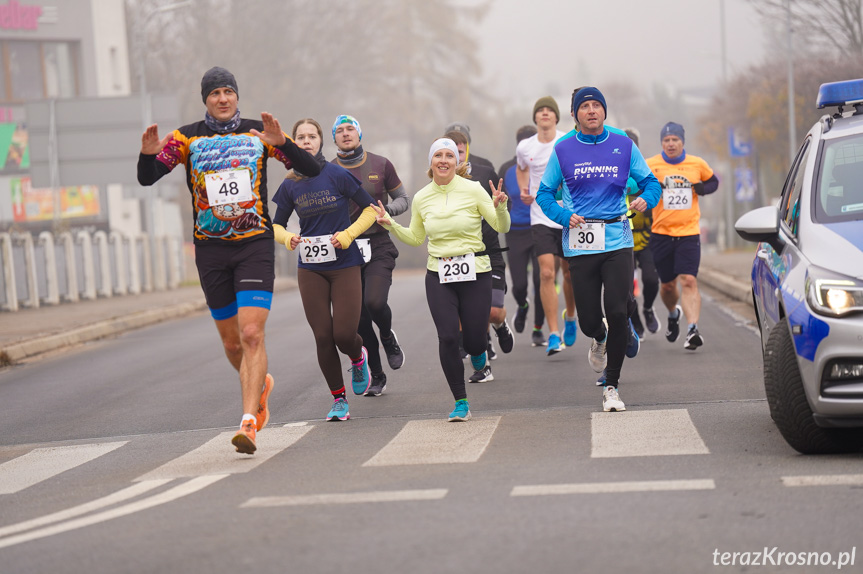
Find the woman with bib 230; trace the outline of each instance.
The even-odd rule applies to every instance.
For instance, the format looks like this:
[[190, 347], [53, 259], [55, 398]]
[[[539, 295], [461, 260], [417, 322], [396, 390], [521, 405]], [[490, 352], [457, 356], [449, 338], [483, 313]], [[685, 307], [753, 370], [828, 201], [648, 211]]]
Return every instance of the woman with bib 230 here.
[[410, 223], [407, 229], [392, 220], [381, 205], [376, 207], [378, 223], [389, 227], [397, 238], [410, 245], [419, 246], [428, 237], [428, 258], [425, 282], [428, 305], [438, 333], [440, 362], [455, 400], [455, 407], [448, 417], [448, 421], [465, 421], [471, 417], [465, 388], [464, 367], [458, 348], [459, 326], [461, 321], [464, 347], [473, 360], [485, 364], [487, 343], [486, 332], [492, 297], [491, 267], [482, 238], [481, 223], [484, 218], [497, 232], [506, 233], [510, 226], [506, 194], [501, 192], [502, 180], [496, 186], [490, 181], [494, 196], [490, 198], [479, 183], [465, 179], [466, 165], [458, 166], [459, 153], [456, 144], [449, 138], [439, 138], [430, 147], [428, 176], [433, 180], [416, 194], [412, 202]]

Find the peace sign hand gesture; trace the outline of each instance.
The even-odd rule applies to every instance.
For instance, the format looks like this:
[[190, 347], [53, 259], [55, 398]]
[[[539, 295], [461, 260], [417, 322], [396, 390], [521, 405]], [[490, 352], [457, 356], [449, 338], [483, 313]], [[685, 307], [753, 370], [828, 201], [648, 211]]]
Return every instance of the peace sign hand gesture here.
[[390, 226], [391, 222], [386, 211], [384, 206], [379, 199], [378, 206], [372, 205], [376, 213], [376, 222], [381, 225], [385, 225]]
[[500, 179], [496, 187], [493, 182], [489, 179], [489, 184], [492, 189], [493, 204], [496, 209], [501, 203], [505, 204], [508, 199], [508, 195], [500, 190], [502, 190], [503, 179]]

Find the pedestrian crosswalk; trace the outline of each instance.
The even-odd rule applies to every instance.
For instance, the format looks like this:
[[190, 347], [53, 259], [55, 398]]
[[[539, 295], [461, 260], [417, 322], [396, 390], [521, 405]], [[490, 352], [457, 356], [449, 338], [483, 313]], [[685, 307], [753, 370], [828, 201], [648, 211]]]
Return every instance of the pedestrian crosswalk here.
[[221, 433], [201, 446], [135, 479], [137, 481], [183, 478], [210, 475], [226, 475], [249, 472], [292, 445], [309, 431], [313, 426], [273, 428], [259, 434], [257, 440], [258, 450], [253, 457], [233, 452], [227, 447], [236, 431], [229, 431]]
[[[550, 455], [576, 458], [568, 468], [575, 472], [581, 466], [591, 464], [590, 480], [524, 483], [516, 477], [508, 487], [509, 498], [592, 494], [711, 491], [722, 487], [712, 478], [699, 473], [697, 465], [681, 465], [670, 477], [662, 463], [646, 474], [642, 463], [632, 475], [621, 477], [619, 470], [597, 480], [597, 472], [619, 459], [686, 456], [712, 454], [687, 408], [630, 410], [624, 413], [589, 412], [577, 417], [542, 417], [538, 435], [551, 446]], [[402, 481], [403, 476], [414, 476], [421, 465], [438, 468], [472, 465], [490, 457], [500, 461], [515, 433], [524, 432], [522, 413], [475, 417], [467, 423], [451, 423], [438, 419], [407, 420], [393, 425], [389, 419], [376, 429], [381, 439], [367, 447], [363, 441], [351, 447], [359, 452], [352, 459], [356, 473], [384, 473], [388, 487], [326, 492], [323, 485], [300, 492], [255, 490], [244, 499], [235, 501], [239, 508], [392, 503], [415, 501], [430, 504], [447, 497], [460, 484], [447, 469], [418, 475], [431, 477], [431, 484]], [[335, 425], [324, 421], [272, 426], [258, 434], [258, 450], [254, 456], [236, 454], [229, 444], [233, 431], [218, 432], [200, 431], [187, 435], [188, 450], [166, 462], [155, 455], [152, 467], [115, 492], [58, 511], [11, 524], [0, 523], [0, 549], [95, 524], [175, 501], [234, 475], [255, 471], [281, 454], [294, 452], [313, 457], [322, 451], [304, 447], [305, 442], [343, 440], [346, 425], [375, 424], [374, 420]], [[85, 470], [109, 456], [120, 456], [130, 443], [143, 437], [126, 440], [34, 448], [22, 454], [19, 446], [0, 449], [0, 508], [6, 496], [27, 495], [28, 490], [57, 480], [78, 468], [77, 478], [87, 475]], [[775, 476], [776, 484], [788, 487], [811, 486], [858, 486], [863, 483], [863, 475]], [[589, 444], [589, 450], [562, 443], [561, 435]], [[691, 470], [691, 476], [680, 475], [679, 468]], [[135, 461], [144, 469], [147, 461]], [[510, 438], [495, 440], [501, 434]]]
[[476, 462], [486, 449], [500, 421], [500, 417], [492, 417], [484, 418], [476, 417], [468, 424], [452, 423], [442, 420], [409, 421], [395, 437], [385, 446], [362, 466], [388, 466]]
[[123, 442], [115, 442], [43, 448], [37, 448], [22, 456], [0, 465], [0, 494], [13, 494], [66, 471], [86, 463], [126, 444], [124, 440]]

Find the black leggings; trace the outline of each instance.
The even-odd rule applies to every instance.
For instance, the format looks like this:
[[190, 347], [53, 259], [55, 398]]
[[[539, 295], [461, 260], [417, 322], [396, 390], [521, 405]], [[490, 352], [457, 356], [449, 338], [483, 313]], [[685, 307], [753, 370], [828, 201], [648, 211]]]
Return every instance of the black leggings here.
[[391, 334], [392, 320], [392, 312], [388, 304], [388, 296], [392, 281], [392, 275], [399, 253], [388, 233], [375, 233], [368, 237], [372, 253], [370, 261], [361, 267], [363, 296], [363, 303], [358, 330], [367, 350], [370, 371], [374, 374], [383, 373], [379, 341], [373, 327], [375, 323], [383, 337]]
[[459, 339], [459, 323], [461, 323], [464, 350], [473, 356], [478, 356], [487, 350], [487, 332], [492, 293], [491, 272], [478, 273], [475, 281], [440, 284], [438, 272], [428, 271], [425, 280], [428, 305], [437, 331], [439, 342], [439, 357], [444, 374], [455, 400], [467, 398], [464, 377], [464, 364], [458, 349]]
[[613, 386], [618, 384], [630, 332], [628, 320], [634, 309], [634, 300], [632, 296], [633, 260], [632, 247], [618, 250], [594, 254], [576, 256], [567, 258], [569, 265], [578, 318], [581, 330], [586, 335], [595, 339], [601, 339], [605, 334], [605, 328], [602, 322], [604, 305], [605, 316], [608, 323], [607, 346], [607, 384]]
[[352, 359], [360, 358], [363, 341], [357, 331], [362, 303], [362, 290], [359, 265], [342, 269], [325, 271], [313, 271], [302, 268], [298, 268], [298, 285], [306, 317], [315, 337], [318, 362], [328, 386], [333, 393], [344, 391], [344, 381], [341, 363], [337, 349]]
[[362, 338], [367, 350], [370, 370], [374, 374], [379, 374], [383, 372], [379, 341], [373, 327], [376, 323], [382, 334], [390, 333], [392, 324], [392, 313], [388, 303], [388, 294], [391, 284], [391, 279], [380, 276], [362, 273], [362, 286], [364, 303], [361, 310], [358, 332]]
[[527, 298], [528, 288], [528, 279], [527, 270], [528, 264], [532, 265], [532, 276], [534, 288], [534, 326], [539, 328], [543, 325], [545, 317], [540, 297], [540, 274], [538, 262], [533, 250], [534, 245], [531, 230], [512, 230], [506, 234], [506, 242], [509, 249], [507, 254], [512, 285], [513, 295], [519, 306], [523, 306]]
[[641, 268], [642, 289], [644, 308], [651, 308], [659, 291], [659, 276], [654, 262], [652, 250], [646, 248], [639, 251], [634, 252], [635, 265]]

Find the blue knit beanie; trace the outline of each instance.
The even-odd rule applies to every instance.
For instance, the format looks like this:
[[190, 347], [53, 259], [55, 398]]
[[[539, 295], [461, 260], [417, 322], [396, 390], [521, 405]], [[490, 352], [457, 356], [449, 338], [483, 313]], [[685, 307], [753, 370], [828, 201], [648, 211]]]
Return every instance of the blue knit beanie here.
[[607, 117], [607, 107], [605, 99], [602, 93], [596, 87], [583, 87], [574, 94], [572, 100], [571, 110], [575, 113], [583, 102], [591, 100], [596, 100], [601, 104]]
[[362, 138], [362, 132], [361, 127], [358, 121], [353, 117], [349, 115], [339, 115], [336, 119], [332, 127], [332, 134], [334, 141], [335, 139], [336, 131], [339, 126], [343, 124], [350, 124], [354, 126], [358, 133], [359, 139], [361, 142]]
[[682, 141], [680, 142], [685, 142], [685, 131], [682, 125], [674, 122], [669, 122], [662, 128], [660, 136], [660, 141], [662, 141], [665, 137], [671, 135], [676, 136]]

